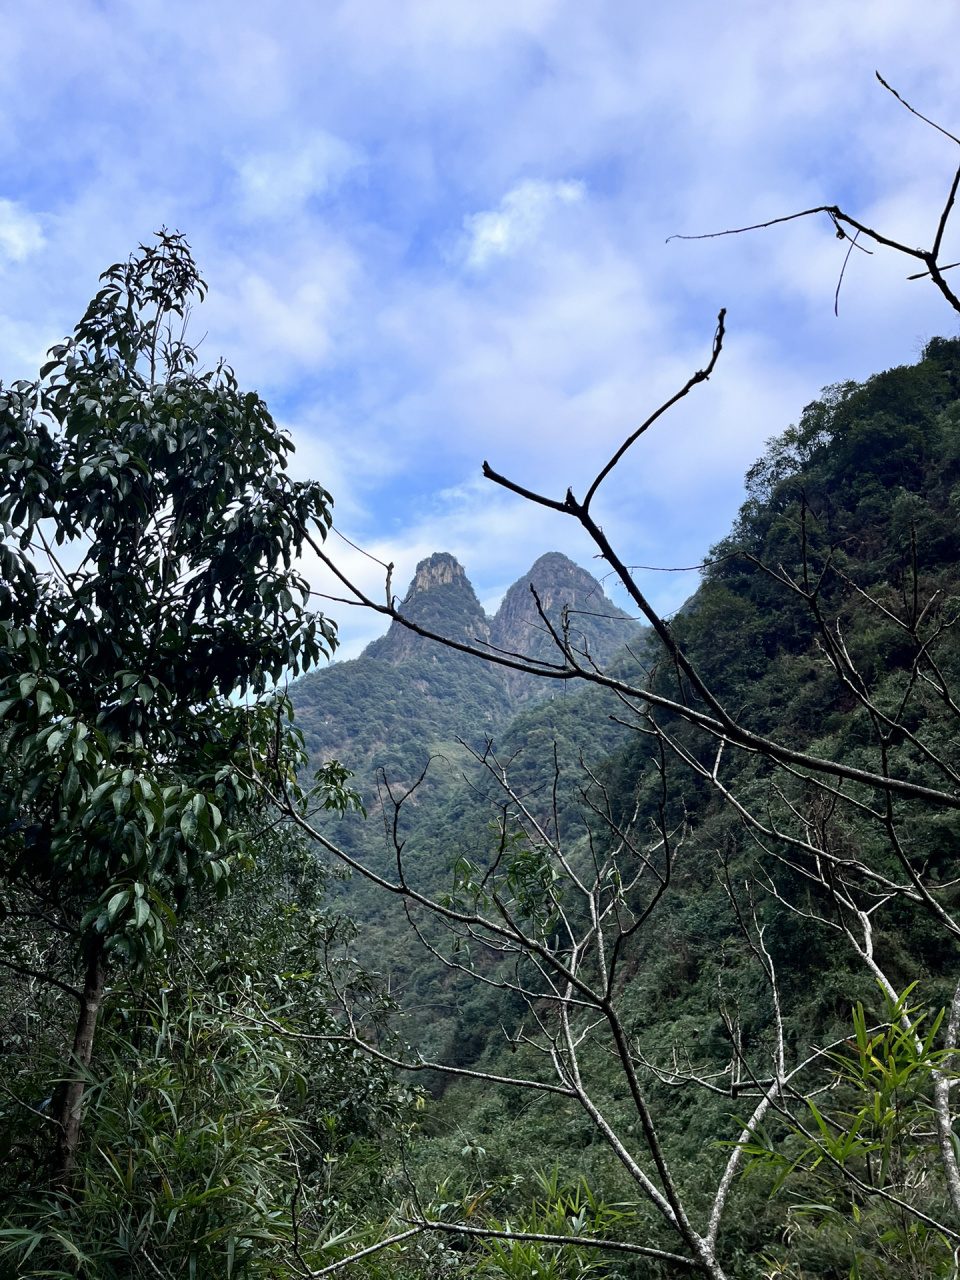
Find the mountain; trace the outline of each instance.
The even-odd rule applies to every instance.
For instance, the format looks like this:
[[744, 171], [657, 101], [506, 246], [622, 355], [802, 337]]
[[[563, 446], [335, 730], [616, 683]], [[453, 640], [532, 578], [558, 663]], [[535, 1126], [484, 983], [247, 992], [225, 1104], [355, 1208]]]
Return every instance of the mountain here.
[[[527, 573], [509, 588], [491, 625], [490, 643], [497, 649], [547, 661], [554, 660], [555, 643], [539, 612], [537, 602], [554, 625], [559, 625], [566, 607], [570, 638], [575, 648], [589, 654], [600, 666], [604, 666], [618, 650], [638, 638], [639, 628], [630, 626], [624, 614], [607, 600], [600, 585], [589, 573], [560, 553], [542, 555]], [[514, 703], [522, 706], [547, 695], [543, 680], [535, 675], [503, 669], [504, 683]]]
[[[442, 889], [452, 857], [486, 838], [488, 818], [483, 774], [463, 743], [482, 749], [487, 741], [504, 742], [512, 756], [531, 748], [518, 765], [530, 785], [540, 786], [540, 762], [553, 759], [553, 744], [559, 740], [564, 757], [583, 748], [594, 761], [622, 746], [627, 731], [609, 718], [617, 709], [615, 697], [582, 682], [557, 682], [515, 672], [424, 639], [394, 621], [386, 634], [369, 644], [358, 658], [330, 665], [293, 684], [290, 694], [313, 768], [334, 757], [351, 769], [369, 815], [350, 814], [337, 821], [331, 835], [344, 851], [387, 874], [395, 857], [385, 841], [383, 782], [400, 789], [418, 785], [402, 820], [406, 864], [424, 888]], [[436, 633], [460, 641], [546, 659], [553, 644], [530, 586], [552, 626], [561, 626], [566, 607], [571, 641], [600, 664], [631, 661], [623, 646], [642, 641], [646, 631], [608, 600], [595, 578], [560, 553], [545, 554], [507, 592], [495, 617], [486, 616], [463, 568], [452, 554], [440, 551], [421, 561], [400, 607], [405, 616]], [[439, 1052], [455, 1029], [437, 966], [411, 951], [403, 912], [361, 876], [332, 882], [328, 899], [358, 922], [358, 954], [374, 968], [390, 972], [399, 989], [416, 990], [421, 1024], [429, 1025]]]
[[[787, 1052], [801, 1060], [811, 1045], [850, 1045], [851, 1009], [861, 1003], [868, 1026], [887, 1026], [891, 1017], [872, 964], [932, 1018], [955, 997], [957, 939], [936, 914], [960, 903], [960, 823], [951, 807], [877, 803], [867, 790], [831, 789], [746, 752], [722, 754], [724, 791], [796, 843], [760, 837], [689, 762], [720, 770], [716, 741], [667, 716], [659, 717], [676, 749], [658, 761], [649, 736], [627, 733], [617, 742], [595, 688], [568, 697], [529, 705], [501, 730], [498, 745], [525, 797], [550, 808], [554, 754], [575, 771], [582, 748], [617, 820], [634, 819], [640, 832], [662, 813], [677, 843], [669, 885], [625, 954], [619, 1010], [635, 1048], [644, 1094], [685, 1193], [694, 1196], [720, 1174], [731, 1118], [743, 1114], [734, 1089], [716, 1085], [748, 1049], [763, 1072], [773, 1056], [773, 996], [760, 965], [759, 937], [775, 980]], [[698, 592], [672, 624], [674, 635], [692, 664], [743, 726], [824, 759], [910, 777], [931, 787], [957, 786], [960, 652], [960, 340], [933, 339], [919, 363], [827, 389], [748, 472], [746, 500], [729, 536], [712, 549]], [[770, 1241], [789, 1238], [794, 1274], [829, 1279], [910, 1275], [903, 1244], [887, 1247], [875, 1198], [865, 1197], [874, 1218], [867, 1230], [849, 1225], [850, 1185], [793, 1173], [788, 1197], [774, 1194], [774, 1173], [759, 1161], [739, 1180], [725, 1246], [744, 1260], [735, 1275], [772, 1275], [746, 1260], [766, 1256]], [[469, 1135], [489, 1177], [557, 1166], [570, 1179], [582, 1173], [621, 1197], [598, 1142], [572, 1108], [553, 1098], [524, 1104], [480, 1081], [428, 1083], [442, 1099], [434, 1129], [415, 1153], [421, 1168], [451, 1168]], [[398, 931], [383, 933], [382, 968], [388, 967], [416, 1044], [452, 1063], [508, 1076], [543, 1060], [517, 1043], [537, 1019], [511, 988], [446, 974]], [[471, 777], [472, 788], [451, 789], [416, 814], [412, 865], [445, 867], [461, 851], [482, 870], [496, 847], [495, 810]], [[636, 1115], [615, 1055], [589, 1062], [595, 1093], [633, 1136]], [[833, 636], [875, 704], [897, 727], [885, 740], [824, 653]], [[880, 1096], [850, 1085], [856, 1076], [831, 1054], [817, 1105], [845, 1108]], [[647, 666], [654, 690], [676, 697], [675, 673], [648, 632], [632, 649]], [[855, 858], [865, 858], [884, 886], [914, 876], [933, 905], [847, 878]], [[868, 924], [869, 954], [829, 889], [835, 873]], [[819, 858], [797, 856], [802, 837], [836, 851], [838, 871], [818, 881]], [[773, 1124], [762, 1136], [793, 1160], [802, 1146]], [[573, 815], [564, 822], [562, 793], [559, 827], [577, 859]], [[936, 1204], [943, 1181], [930, 1161], [927, 1204]], [[952, 1275], [952, 1259], [941, 1268], [921, 1263], [916, 1275]], [[816, 589], [806, 601], [794, 587], [807, 573]], [[710, 1083], [704, 1090], [688, 1083], [699, 1070]], [[826, 1186], [841, 1211], [824, 1211]]]
[[[372, 642], [357, 659], [334, 664], [299, 680], [290, 691], [298, 723], [313, 761], [337, 758], [354, 770], [361, 789], [369, 800], [378, 768], [398, 780], [411, 782], [437, 750], [454, 748], [458, 737], [481, 740], [505, 726], [522, 708], [565, 692], [557, 683], [505, 669], [435, 644], [393, 622], [385, 635]], [[400, 608], [406, 618], [456, 641], [537, 657], [548, 657], [554, 644], [538, 610], [532, 587], [552, 625], [561, 627], [563, 610], [567, 608], [572, 642], [604, 666], [621, 648], [643, 635], [643, 629], [607, 598], [595, 578], [560, 553], [545, 554], [507, 592], [495, 617], [487, 618], [461, 564], [450, 553], [438, 552], [420, 562]]]
[[[492, 736], [527, 810], [562, 839], [570, 867], [589, 865], [621, 823], [655, 837], [662, 823], [673, 844], [669, 876], [642, 926], [625, 944], [616, 1000], [660, 1146], [702, 1222], [743, 1113], [739, 1063], [760, 1081], [778, 1052], [808, 1064], [819, 1107], [831, 1110], [830, 1133], [845, 1133], [858, 1107], [872, 1154], [901, 1104], [882, 1110], [879, 1074], [860, 1080], [850, 1038], [851, 1008], [861, 1004], [867, 1026], [895, 1030], [874, 967], [932, 1016], [953, 1001], [957, 974], [957, 934], [940, 921], [960, 903], [960, 824], [953, 806], [878, 805], [867, 788], [830, 787], [751, 752], [725, 750], [680, 717], [659, 716], [670, 750], [623, 727], [621, 705], [597, 686], [551, 686], [427, 644], [394, 627], [354, 662], [331, 667], [294, 687], [298, 718], [317, 754], [338, 755], [368, 790], [378, 763], [406, 781], [434, 755], [426, 782], [404, 809], [399, 825], [407, 883], [432, 894], [449, 891], [455, 870], [482, 871], [502, 856], [503, 796], [456, 742]], [[672, 623], [681, 650], [740, 724], [795, 749], [861, 769], [887, 768], [932, 788], [956, 787], [960, 670], [960, 340], [933, 339], [917, 364], [827, 389], [768, 449], [747, 475], [747, 498], [729, 536], [712, 550], [697, 593]], [[442, 929], [415, 915], [425, 951], [395, 900], [356, 877], [332, 884], [331, 902], [358, 921], [355, 955], [381, 973], [403, 1012], [394, 1028], [428, 1057], [498, 1075], [532, 1075], [545, 1061], [531, 1046], [542, 1008], [524, 1004], [511, 968], [465, 933], [448, 950]], [[721, 1243], [743, 1277], [770, 1273], [770, 1253], [788, 1240], [792, 1274], [836, 1280], [842, 1276], [953, 1275], [952, 1247], [937, 1266], [903, 1261], [919, 1236], [866, 1193], [853, 1221], [851, 1187], [810, 1148], [773, 1109], [757, 1132], [765, 1152], [738, 1177]], [[517, 1095], [489, 1080], [418, 1076], [435, 1098], [409, 1151], [423, 1186], [435, 1186], [453, 1170], [451, 1186], [517, 1185], [552, 1167], [569, 1182], [581, 1176], [616, 1205], [636, 1198], [588, 1121], [566, 1097]], [[612, 608], [591, 576], [559, 554], [542, 557], [487, 618], [454, 557], [438, 554], [422, 562], [402, 606], [407, 615], [451, 636], [544, 658], [551, 643], [529, 585], [554, 625], [566, 606], [571, 636], [600, 661], [675, 698], [676, 673], [653, 637]], [[897, 1191], [932, 1213], [947, 1213], [923, 1092], [915, 1128], [895, 1130], [907, 1150]], [[634, 1103], [617, 1056], [599, 1044], [585, 1057], [592, 1096], [631, 1145], [643, 1152]], [[330, 820], [330, 836], [378, 868], [395, 872], [382, 821]], [[824, 655], [834, 642], [858, 675], [856, 688]], [[582, 903], [566, 884], [562, 907], [574, 924]], [[480, 981], [456, 971], [461, 944]], [[876, 1173], [868, 1159], [856, 1167], [868, 1192]], [[876, 716], [858, 704], [855, 688], [869, 689]], [[908, 876], [926, 895], [894, 891]], [[837, 860], [823, 878], [818, 847]], [[850, 871], [862, 857], [869, 873], [861, 884]], [[645, 1218], [640, 1239], [663, 1242]]]
[[[490, 639], [490, 625], [462, 566], [450, 553], [439, 552], [418, 563], [414, 578], [400, 607], [404, 616], [427, 629], [439, 632], [454, 640], [474, 644], [485, 644]], [[362, 657], [385, 661], [396, 667], [411, 657], [435, 650], [435, 644], [394, 623], [385, 635], [367, 646]]]

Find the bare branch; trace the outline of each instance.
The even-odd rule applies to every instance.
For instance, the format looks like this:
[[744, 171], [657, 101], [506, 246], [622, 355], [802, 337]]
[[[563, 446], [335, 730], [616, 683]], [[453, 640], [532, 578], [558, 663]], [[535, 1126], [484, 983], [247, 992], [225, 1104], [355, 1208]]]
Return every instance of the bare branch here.
[[82, 1006], [84, 1002], [84, 995], [80, 990], [50, 975], [2, 958], [0, 958], [0, 965], [23, 976], [30, 977], [54, 986], [76, 999]]
[[424, 1219], [417, 1229], [428, 1229], [450, 1234], [465, 1235], [480, 1238], [525, 1241], [565, 1246], [579, 1246], [614, 1252], [632, 1254], [670, 1262], [697, 1269], [703, 1269], [700, 1262], [668, 1251], [626, 1242], [587, 1236], [557, 1235], [546, 1233], [516, 1232]]
[[726, 308], [719, 311], [710, 360], [706, 366], [692, 375], [680, 390], [658, 408], [628, 437], [598, 474], [590, 486], [582, 503], [583, 511], [587, 510], [599, 486], [606, 477], [616, 466], [624, 455], [646, 430], [675, 404], [687, 395], [693, 387], [709, 379], [720, 356], [724, 337]]
[[875, 75], [880, 84], [900, 102], [909, 112], [952, 141], [960, 145], [960, 139], [931, 120], [913, 107], [876, 71]]
[[381, 1241], [349, 1255], [318, 1270], [309, 1269], [306, 1273], [312, 1278], [320, 1277], [331, 1274], [353, 1264], [361, 1259], [372, 1255], [419, 1234], [432, 1227], [432, 1223], [423, 1223], [414, 1226], [407, 1230], [388, 1237]]
[[934, 1075], [934, 1106], [941, 1160], [948, 1192], [955, 1212], [960, 1216], [960, 1170], [958, 1166], [955, 1134], [953, 1128], [953, 1118], [950, 1100], [950, 1089], [953, 1082], [953, 1067], [960, 1030], [960, 982], [955, 988], [944, 1038], [945, 1053]]

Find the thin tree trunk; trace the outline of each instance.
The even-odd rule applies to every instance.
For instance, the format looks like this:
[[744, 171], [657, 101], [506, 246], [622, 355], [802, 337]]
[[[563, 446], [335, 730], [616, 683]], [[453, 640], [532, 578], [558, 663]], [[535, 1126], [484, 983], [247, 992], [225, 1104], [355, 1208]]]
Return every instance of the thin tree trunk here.
[[953, 1118], [950, 1096], [951, 1078], [960, 1025], [960, 982], [955, 989], [945, 1036], [945, 1053], [939, 1069], [934, 1072], [934, 1095], [935, 1111], [941, 1156], [948, 1192], [956, 1214], [960, 1217], [960, 1169], [958, 1165], [953, 1128]]
[[73, 1046], [68, 1068], [69, 1074], [58, 1092], [57, 1105], [54, 1116], [59, 1128], [52, 1169], [52, 1184], [56, 1190], [66, 1193], [70, 1191], [76, 1166], [76, 1151], [80, 1135], [82, 1104], [87, 1069], [91, 1063], [96, 1025], [104, 991], [106, 969], [102, 948], [98, 946], [87, 966], [82, 997]]

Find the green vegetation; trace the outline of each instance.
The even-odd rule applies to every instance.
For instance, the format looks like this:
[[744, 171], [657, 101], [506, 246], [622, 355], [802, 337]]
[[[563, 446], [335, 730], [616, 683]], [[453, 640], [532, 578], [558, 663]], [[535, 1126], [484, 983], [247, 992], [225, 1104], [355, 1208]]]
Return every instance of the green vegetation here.
[[[394, 789], [412, 786], [425, 773], [418, 790], [410, 852], [431, 891], [441, 886], [454, 849], [467, 847], [488, 820], [462, 781], [471, 759], [463, 744], [476, 748], [495, 735], [515, 751], [529, 735], [551, 757], [553, 739], [577, 719], [584, 729], [579, 738], [593, 754], [608, 754], [626, 733], [607, 719], [614, 703], [589, 694], [584, 703], [569, 689], [498, 668], [417, 637], [394, 622], [387, 635], [371, 643], [360, 657], [316, 671], [291, 686], [290, 695], [313, 769], [330, 759], [347, 760], [369, 815], [382, 813], [378, 793], [386, 780]], [[528, 649], [545, 656], [551, 645], [528, 586], [534, 582], [548, 617], [557, 623], [566, 604], [580, 641], [606, 664], [625, 642], [642, 636], [641, 628], [609, 601], [591, 576], [557, 552], [545, 556], [508, 592], [496, 617], [487, 619], [461, 567], [452, 556], [440, 552], [421, 563], [402, 606], [405, 617], [455, 640], [476, 641], [509, 650]], [[375, 889], [359, 878], [331, 885], [331, 902], [341, 903], [359, 925], [361, 954], [399, 980], [417, 982], [416, 1007], [448, 1017], [435, 969], [411, 952], [404, 917]], [[386, 870], [393, 860], [380, 819], [353, 813], [337, 823], [336, 842], [374, 866]], [[537, 751], [527, 754], [533, 768]]]
[[333, 624], [312, 612], [294, 558], [329, 526], [329, 495], [285, 477], [289, 441], [225, 366], [202, 373], [182, 331], [192, 297], [204, 289], [181, 237], [165, 235], [110, 272], [78, 328], [33, 382], [2, 391], [0, 621], [0, 1037], [0, 1277], [254, 1276], [485, 1277], [956, 1277], [960, 1197], [952, 1092], [957, 1080], [960, 659], [960, 341], [934, 339], [918, 364], [827, 390], [747, 474], [747, 500], [688, 603], [669, 624], [658, 618], [576, 498], [552, 505], [585, 526], [632, 593], [644, 628], [613, 607], [590, 576], [560, 555], [543, 556], [488, 619], [457, 561], [441, 552], [424, 561], [388, 632], [360, 657], [293, 680], [335, 647]]
[[[952, 1079], [951, 1034], [935, 1015], [954, 998], [957, 934], [952, 915], [958, 832], [954, 800], [957, 560], [960, 469], [960, 342], [934, 340], [919, 364], [827, 391], [747, 476], [749, 498], [730, 537], [716, 548], [700, 588], [669, 629], [687, 662], [742, 729], [850, 773], [832, 793], [806, 767], [787, 771], [762, 752], [739, 753], [730, 736], [715, 779], [718, 740], [674, 711], [619, 700], [601, 682], [526, 710], [496, 736], [496, 760], [508, 763], [509, 793], [490, 758], [474, 761], [469, 784], [399, 808], [406, 883], [438, 904], [417, 926], [442, 961], [386, 920], [398, 917], [395, 897], [371, 914], [371, 890], [344, 893], [406, 1013], [401, 1029], [430, 1060], [500, 1076], [535, 1076], [551, 1004], [522, 998], [523, 979], [483, 952], [483, 925], [472, 940], [442, 914], [450, 905], [496, 923], [501, 906], [526, 923], [509, 965], [528, 963], [535, 939], [552, 937], [560, 904], [576, 918], [571, 875], [584, 873], [588, 847], [646, 831], [674, 840], [669, 881], [644, 902], [633, 889], [622, 908], [653, 913], [626, 946], [615, 988], [619, 1023], [633, 1044], [646, 1100], [685, 1203], [702, 1222], [731, 1149], [780, 1054], [797, 1095], [749, 1125], [717, 1247], [730, 1274], [951, 1275], [955, 1210], [936, 1133], [935, 1093]], [[429, 1112], [417, 1158], [428, 1182], [457, 1167], [464, 1197], [491, 1188], [491, 1212], [519, 1212], [522, 1195], [509, 1181], [557, 1162], [565, 1177], [581, 1177], [609, 1202], [630, 1201], [641, 1222], [632, 1237], [670, 1247], [581, 1104], [439, 1073], [427, 1078], [442, 1104]], [[637, 1152], [642, 1135], [620, 1060], [601, 1039], [579, 1057], [591, 1098], [627, 1147]], [[651, 690], [680, 709], [676, 665], [649, 632], [642, 650], [607, 669], [628, 684], [646, 667]], [[883, 794], [886, 775], [943, 797], [928, 804]], [[704, 704], [684, 673], [679, 686], [693, 707]]]
[[[385, 636], [369, 645], [360, 658], [318, 670], [292, 687], [298, 725], [313, 759], [349, 758], [359, 789], [372, 801], [377, 771], [384, 770], [393, 778], [413, 782], [435, 753], [455, 746], [458, 738], [477, 740], [502, 730], [526, 704], [563, 693], [542, 682], [492, 666], [475, 657], [449, 650], [407, 632], [395, 622]], [[461, 568], [453, 557], [440, 552], [421, 563], [402, 607], [404, 616], [447, 637], [488, 647], [547, 653], [552, 645], [529, 590], [529, 582], [536, 584], [548, 618], [557, 623], [564, 604], [568, 606], [579, 637], [603, 665], [640, 630], [604, 596], [594, 578], [557, 553], [541, 557], [528, 575], [510, 589], [497, 616], [488, 620]]]
[[[329, 524], [329, 496], [317, 484], [292, 484], [282, 469], [291, 447], [256, 394], [241, 392], [229, 367], [201, 373], [184, 335], [191, 298], [204, 289], [182, 237], [161, 233], [156, 243], [111, 269], [71, 339], [53, 350], [36, 383], [18, 383], [0, 396], [0, 514], [4, 522], [0, 633], [0, 972], [4, 1062], [1, 1267], [47, 1274], [150, 1275], [172, 1254], [172, 1274], [215, 1275], [258, 1268], [269, 1272], [293, 1191], [335, 1143], [376, 1130], [381, 1078], [351, 1061], [314, 1071], [309, 1086], [287, 1050], [243, 1021], [244, 1001], [269, 1004], [286, 982], [303, 989], [306, 1027], [326, 1009], [310, 968], [285, 953], [328, 945], [333, 926], [296, 913], [295, 864], [317, 876], [265, 807], [255, 774], [265, 767], [293, 782], [304, 753], [284, 699], [269, 691], [283, 673], [306, 669], [335, 644], [333, 626], [307, 608], [308, 586], [292, 566], [308, 521], [322, 533]], [[359, 1129], [350, 1106], [325, 1137], [298, 1120], [338, 1090], [323, 1079], [341, 1070], [371, 1083], [372, 1110]], [[336, 768], [323, 774], [321, 800], [339, 810], [355, 803]], [[317, 911], [316, 888], [303, 906]]]
[[[329, 984], [322, 960], [344, 931], [322, 908], [324, 878], [313, 859], [283, 837], [258, 840], [258, 861], [226, 900], [201, 892], [166, 955], [145, 968], [115, 972], [104, 1003], [93, 1062], [85, 1073], [86, 1094], [78, 1173], [70, 1196], [52, 1195], [46, 1153], [54, 1128], [41, 1099], [62, 1070], [57, 1060], [70, 1004], [48, 984], [5, 988], [5, 1061], [12, 1070], [2, 1105], [5, 1163], [0, 1188], [6, 1221], [0, 1235], [0, 1275], [54, 1274], [111, 1277], [166, 1275], [289, 1275], [295, 1247], [314, 1268], [346, 1244], [367, 1244], [389, 1211], [382, 1176], [398, 1125], [412, 1108], [412, 1096], [360, 1056], [320, 1040], [292, 1042], [266, 1027], [264, 1016], [296, 1006], [295, 1029], [317, 1037], [328, 1029]], [[26, 1034], [16, 1034], [13, 1010]]]

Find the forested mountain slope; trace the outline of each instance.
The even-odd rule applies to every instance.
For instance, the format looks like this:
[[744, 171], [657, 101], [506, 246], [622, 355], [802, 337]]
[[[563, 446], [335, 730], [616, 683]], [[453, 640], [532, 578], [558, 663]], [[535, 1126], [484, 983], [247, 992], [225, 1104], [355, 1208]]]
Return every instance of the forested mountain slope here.
[[[702, 584], [674, 622], [674, 630], [700, 671], [749, 725], [802, 747], [835, 736], [828, 750], [856, 755], [859, 730], [851, 699], [818, 653], [817, 628], [808, 608], [759, 565], [784, 564], [799, 572], [797, 535], [803, 505], [807, 553], [821, 571], [829, 559], [822, 592], [825, 611], [836, 605], [870, 681], [894, 680], [909, 654], [892, 627], [882, 625], [845, 585], [886, 592], [894, 603], [912, 592], [915, 559], [920, 596], [939, 591], [942, 609], [956, 589], [960, 480], [960, 342], [931, 341], [922, 362], [877, 375], [865, 384], [838, 384], [806, 408], [799, 424], [775, 439], [747, 477], [748, 498], [729, 537], [713, 550]], [[336, 755], [353, 769], [373, 807], [372, 774], [380, 766], [396, 781], [412, 781], [436, 751], [426, 786], [406, 811], [407, 856], [433, 890], [455, 856], [487, 840], [495, 793], [474, 769], [469, 787], [461, 779], [467, 763], [454, 738], [477, 744], [489, 734], [501, 758], [514, 760], [512, 776], [527, 794], [548, 794], [556, 742], [565, 768], [560, 794], [572, 795], [582, 781], [574, 765], [580, 751], [594, 764], [605, 755], [604, 773], [624, 810], [640, 784], [654, 805], [654, 782], [643, 783], [649, 752], [644, 740], [609, 718], [621, 711], [614, 698], [595, 689], [557, 691], [551, 682], [509, 674], [406, 633], [396, 624], [360, 658], [314, 674], [293, 687], [292, 695], [308, 745], [318, 757]], [[547, 656], [551, 642], [537, 616], [526, 584], [533, 578], [553, 611], [563, 601], [582, 611], [585, 638], [602, 662], [632, 634], [631, 653], [652, 668], [660, 658], [658, 643], [623, 619], [590, 577], [559, 555], [546, 556], [507, 593], [496, 619], [486, 620], [459, 564], [441, 553], [422, 563], [404, 604], [411, 617], [455, 638], [485, 638], [499, 647]], [[715, 889], [716, 851], [726, 841], [743, 846], [730, 815], [700, 778], [675, 770], [673, 806], [686, 811], [691, 828], [688, 856], [662, 909], [666, 918], [654, 946], [657, 964], [671, 975], [658, 982], [659, 993], [690, 988], [676, 974], [704, 975], [709, 988], [721, 939], [705, 926], [682, 924], [686, 884], [695, 892], [689, 906], [698, 914]], [[398, 931], [390, 963], [409, 973], [424, 964], [418, 945], [404, 934], [392, 903], [356, 881], [346, 892], [361, 916]], [[387, 857], [381, 821], [345, 818], [337, 825], [337, 839], [355, 851]], [[938, 823], [930, 858], [954, 858], [959, 838], [952, 822]], [[849, 1006], [825, 978], [809, 997], [838, 1015]], [[802, 929], [807, 961], [818, 956], [823, 935]], [[664, 664], [653, 678], [666, 688], [671, 675]], [[796, 981], [810, 988], [803, 965]]]
[[[795, 748], [866, 769], [887, 768], [931, 787], [944, 775], [934, 759], [957, 760], [957, 712], [924, 664], [934, 652], [945, 685], [960, 675], [954, 624], [960, 604], [960, 341], [935, 339], [919, 363], [829, 389], [805, 410], [799, 424], [774, 439], [747, 477], [748, 497], [729, 537], [714, 548], [697, 593], [672, 626], [684, 652], [741, 724]], [[582, 798], [605, 786], [618, 820], [653, 829], [659, 811], [682, 839], [668, 887], [631, 945], [618, 989], [625, 1021], [642, 1061], [660, 1066], [644, 1075], [644, 1086], [689, 1204], [706, 1195], [728, 1153], [716, 1143], [742, 1105], [731, 1088], [692, 1084], [697, 1073], [728, 1079], [741, 1057], [763, 1075], [772, 1050], [773, 1012], [749, 930], [761, 929], [777, 974], [788, 1055], [850, 1035], [851, 1006], [862, 1000], [868, 1023], [882, 1024], [886, 1009], [871, 964], [900, 992], [916, 982], [925, 1007], [949, 1005], [958, 962], [958, 944], [933, 916], [906, 897], [865, 888], [862, 903], [871, 923], [869, 965], [851, 941], [850, 924], [814, 861], [796, 856], [780, 841], [759, 842], [709, 778], [717, 743], [667, 715], [659, 722], [680, 750], [659, 772], [649, 739], [609, 720], [628, 718], [612, 697], [591, 689], [525, 710], [509, 724], [499, 708], [492, 717], [499, 759], [509, 759], [516, 793], [549, 827], [555, 760], [560, 770], [556, 819], [576, 857], [587, 858]], [[854, 787], [848, 812], [798, 776], [776, 775], [762, 756], [728, 752], [721, 769], [729, 794], [782, 829], [808, 830], [834, 858], [867, 859], [882, 883], [894, 884], [911, 867], [946, 912], [955, 906], [960, 830], [955, 810], [906, 808], [895, 800], [880, 826], [855, 808], [871, 795]], [[435, 1082], [444, 1097], [419, 1154], [425, 1169], [440, 1173], [464, 1151], [483, 1150], [483, 1176], [491, 1180], [558, 1161], [565, 1177], [581, 1172], [612, 1199], [626, 1192], [608, 1149], [582, 1114], [549, 1096], [521, 1103], [496, 1084]], [[426, 1052], [501, 1073], [536, 1070], [536, 1060], [510, 1042], [530, 1015], [516, 993], [442, 970], [397, 923], [380, 952]], [[473, 773], [468, 787], [450, 784], [422, 802], [402, 826], [410, 874], [433, 890], [459, 854], [483, 865], [496, 841], [497, 788]], [[791, 1222], [793, 1258], [805, 1276], [887, 1275], [883, 1203], [865, 1198], [855, 1220], [824, 1208]], [[728, 1255], [755, 1259], [782, 1238], [789, 1201], [767, 1201], [774, 1179], [758, 1171], [745, 1181], [721, 1242]], [[589, 1058], [605, 1113], [630, 1134], [630, 1098], [614, 1060]], [[624, 661], [661, 692], [676, 694], [676, 672], [647, 632]], [[880, 753], [859, 690], [896, 723]], [[843, 679], [825, 655], [835, 636], [856, 674]], [[803, 1198], [826, 1197], [821, 1178], [797, 1178]], [[929, 1240], [917, 1274], [938, 1274]], [[930, 1213], [943, 1213], [933, 1179], [924, 1195]], [[679, 1061], [692, 1076], [681, 1088], [667, 1079]]]
[[[377, 769], [395, 779], [409, 781], [419, 775], [433, 750], [462, 736], [470, 739], [500, 730], [522, 706], [562, 692], [557, 686], [448, 650], [393, 623], [386, 635], [371, 643], [357, 659], [334, 664], [297, 682], [290, 693], [311, 759], [348, 761], [368, 799]], [[449, 638], [539, 657], [552, 645], [530, 589], [533, 584], [549, 620], [559, 626], [563, 607], [568, 607], [573, 634], [602, 666], [642, 630], [605, 597], [597, 581], [559, 552], [541, 556], [527, 574], [509, 589], [496, 616], [487, 618], [461, 565], [449, 553], [436, 553], [419, 564], [401, 609], [408, 618]]]
[[[409, 811], [429, 821], [442, 793], [460, 794], [462, 770], [468, 758], [461, 739], [474, 749], [499, 736], [521, 710], [545, 701], [577, 697], [573, 687], [531, 677], [437, 645], [393, 623], [386, 634], [368, 645], [360, 657], [319, 670], [291, 686], [291, 701], [314, 768], [333, 757], [349, 765], [371, 816], [381, 813], [377, 779], [401, 790], [428, 772]], [[538, 611], [531, 584], [551, 624], [559, 627], [564, 608], [577, 643], [603, 666], [624, 646], [643, 637], [644, 629], [608, 600], [594, 578], [559, 552], [541, 556], [527, 574], [509, 589], [496, 616], [487, 618], [461, 565], [449, 553], [436, 553], [420, 563], [402, 604], [404, 615], [448, 638], [543, 657], [552, 643]], [[351, 815], [338, 824], [338, 841], [375, 859], [383, 856], [383, 822]], [[347, 894], [365, 896], [368, 889], [358, 882]], [[375, 908], [358, 908], [364, 919]], [[440, 857], [441, 870], [449, 860], [449, 853]]]
[[[478, 774], [466, 747], [482, 750], [487, 740], [500, 738], [519, 714], [506, 740], [529, 736], [545, 744], [553, 741], [559, 725], [582, 719], [582, 737], [594, 757], [609, 753], [626, 732], [609, 721], [610, 701], [587, 691], [511, 671], [437, 645], [393, 623], [385, 635], [371, 643], [358, 658], [319, 670], [293, 685], [290, 697], [314, 767], [333, 757], [349, 765], [369, 815], [349, 814], [337, 821], [336, 838], [342, 847], [384, 870], [394, 857], [384, 836], [384, 783], [401, 793], [427, 771], [405, 811], [403, 824], [410, 857], [431, 890], [442, 885], [457, 849], [475, 840], [477, 824], [483, 831], [489, 817], [463, 776]], [[526, 575], [510, 587], [495, 617], [487, 618], [461, 565], [449, 553], [436, 553], [420, 563], [404, 599], [402, 611], [414, 621], [454, 640], [484, 643], [497, 650], [546, 657], [552, 644], [536, 603], [558, 627], [565, 607], [576, 643], [602, 665], [630, 642], [642, 641], [644, 630], [609, 600], [591, 575], [558, 552], [541, 556]], [[421, 1022], [449, 1026], [449, 1001], [438, 993], [436, 965], [411, 947], [402, 913], [361, 877], [331, 885], [330, 898], [358, 921], [360, 954], [389, 974], [397, 990], [412, 982]]]

